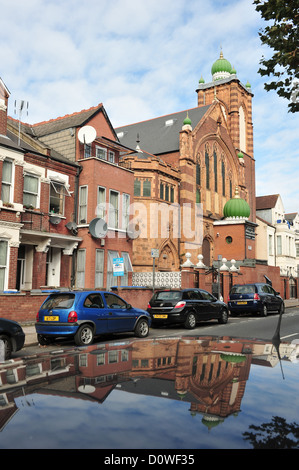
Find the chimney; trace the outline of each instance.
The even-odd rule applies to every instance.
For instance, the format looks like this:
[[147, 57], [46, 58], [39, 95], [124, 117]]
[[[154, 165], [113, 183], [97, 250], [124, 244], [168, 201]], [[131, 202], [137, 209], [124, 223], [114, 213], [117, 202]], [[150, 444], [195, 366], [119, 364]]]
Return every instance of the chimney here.
[[9, 91], [0, 77], [0, 135], [5, 135], [6, 137], [7, 129], [7, 115], [8, 99], [10, 95]]

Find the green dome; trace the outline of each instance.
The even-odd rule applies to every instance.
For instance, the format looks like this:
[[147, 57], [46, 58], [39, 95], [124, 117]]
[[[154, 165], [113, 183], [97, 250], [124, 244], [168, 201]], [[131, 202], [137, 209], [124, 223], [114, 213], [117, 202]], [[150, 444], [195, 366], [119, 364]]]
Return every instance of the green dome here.
[[201, 74], [201, 78], [199, 80], [199, 84], [205, 83], [205, 81], [202, 76]]
[[236, 74], [237, 73], [235, 68], [233, 67], [235, 66], [233, 66], [230, 73], [232, 74]]
[[248, 218], [250, 214], [250, 209], [249, 205], [245, 200], [240, 198], [238, 194], [238, 190], [236, 188], [236, 193], [234, 197], [228, 201], [226, 203], [223, 210], [223, 214], [225, 218], [241, 219]]
[[229, 61], [224, 58], [221, 50], [220, 57], [220, 58], [213, 63], [211, 70], [212, 76], [216, 75], [214, 74], [220, 75], [214, 79], [217, 79], [224, 78], [230, 75], [231, 73], [232, 67]]
[[183, 125], [190, 125], [191, 127], [192, 123], [191, 120], [188, 115], [188, 112], [187, 115], [183, 122]]

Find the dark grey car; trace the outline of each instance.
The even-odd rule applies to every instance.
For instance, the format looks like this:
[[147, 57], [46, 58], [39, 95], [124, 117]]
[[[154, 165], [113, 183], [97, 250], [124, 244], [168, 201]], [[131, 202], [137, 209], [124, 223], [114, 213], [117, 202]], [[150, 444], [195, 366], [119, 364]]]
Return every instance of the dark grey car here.
[[195, 327], [197, 322], [214, 319], [218, 319], [219, 323], [227, 323], [228, 317], [228, 309], [226, 304], [220, 301], [207, 291], [200, 289], [179, 289], [177, 290], [162, 290], [155, 293], [149, 302], [147, 310], [150, 314], [152, 319], [152, 326], [156, 326], [166, 324], [184, 324], [185, 328], [191, 329]]
[[237, 315], [244, 313], [257, 313], [263, 316], [267, 316], [268, 312], [273, 312], [284, 313], [284, 302], [279, 293], [274, 290], [272, 286], [267, 283], [253, 283], [251, 284], [236, 285], [232, 287], [229, 295], [228, 304], [229, 309], [232, 314]]

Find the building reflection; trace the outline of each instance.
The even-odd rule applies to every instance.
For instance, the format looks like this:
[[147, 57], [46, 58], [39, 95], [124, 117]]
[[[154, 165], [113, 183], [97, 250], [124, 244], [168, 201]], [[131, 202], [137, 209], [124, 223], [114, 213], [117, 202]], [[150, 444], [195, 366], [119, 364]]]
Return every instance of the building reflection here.
[[299, 344], [280, 343], [278, 350], [273, 343], [226, 337], [200, 337], [191, 336], [185, 337], [119, 341], [107, 343], [101, 343], [85, 348], [63, 350], [6, 362], [0, 365], [0, 432], [22, 406], [34, 406], [34, 393], [84, 399], [103, 403], [114, 389], [131, 393], [159, 397], [163, 399], [182, 401], [189, 403], [189, 412], [194, 416], [200, 415], [203, 423], [211, 429], [231, 415], [237, 415], [240, 410], [252, 364], [263, 367], [275, 367], [279, 362], [297, 360], [299, 353]]

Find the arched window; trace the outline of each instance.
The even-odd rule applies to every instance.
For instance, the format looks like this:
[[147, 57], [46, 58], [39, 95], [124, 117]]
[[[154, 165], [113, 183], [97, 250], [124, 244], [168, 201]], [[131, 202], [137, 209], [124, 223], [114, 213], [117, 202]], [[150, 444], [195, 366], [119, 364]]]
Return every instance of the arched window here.
[[225, 168], [225, 167], [223, 160], [221, 165], [222, 181], [222, 195], [225, 196]]
[[215, 192], [218, 192], [218, 180], [217, 163], [217, 156], [216, 149], [214, 149], [214, 186]]
[[201, 183], [201, 178], [200, 165], [198, 162], [196, 165], [196, 185], [200, 185]]
[[209, 161], [209, 157], [208, 150], [206, 147], [205, 156], [206, 176], [206, 188], [209, 189], [210, 189], [210, 174]]

